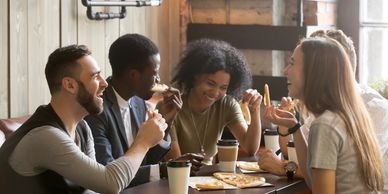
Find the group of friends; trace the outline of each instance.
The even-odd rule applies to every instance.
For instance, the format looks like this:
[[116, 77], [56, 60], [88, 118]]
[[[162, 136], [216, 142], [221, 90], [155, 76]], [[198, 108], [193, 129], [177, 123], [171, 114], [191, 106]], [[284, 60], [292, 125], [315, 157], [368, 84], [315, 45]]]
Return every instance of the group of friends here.
[[[258, 163], [262, 169], [281, 176], [286, 175], [287, 161], [281, 160], [270, 150], [259, 150], [262, 132], [261, 116], [278, 125], [279, 141], [283, 155], [287, 157], [286, 143], [292, 138], [295, 143], [299, 166], [295, 171], [295, 176], [304, 178], [313, 193], [370, 193], [383, 191], [388, 160], [387, 147], [384, 143], [388, 137], [388, 101], [371, 88], [358, 85], [355, 78], [356, 56], [352, 41], [340, 30], [316, 31], [308, 38], [302, 39], [295, 48], [289, 63], [283, 70], [288, 80], [289, 97], [284, 97], [279, 105], [266, 106], [264, 116], [260, 113], [263, 96], [256, 90], [251, 88], [251, 75], [245, 58], [241, 52], [224, 41], [203, 39], [190, 42], [182, 55], [168, 90], [155, 94], [152, 89], [159, 81], [160, 55], [157, 46], [148, 38], [138, 34], [126, 34], [114, 41], [109, 50], [109, 60], [113, 74], [106, 79], [100, 73], [100, 67], [85, 45], [72, 45], [56, 49], [48, 58], [45, 73], [51, 96], [50, 104], [39, 106], [35, 113], [0, 147], [0, 189], [6, 193], [114, 193], [118, 193], [126, 188], [167, 177], [166, 162], [170, 160], [189, 160], [192, 164], [191, 173], [195, 174], [204, 165], [212, 164], [217, 151], [216, 145], [226, 126], [238, 141], [241, 148], [250, 155], [260, 154]], [[251, 122], [247, 124], [240, 109], [239, 100], [247, 104], [251, 115]], [[154, 108], [146, 102], [157, 94], [163, 98]], [[293, 110], [287, 110], [283, 108], [292, 103], [292, 99], [298, 99], [299, 103]]]

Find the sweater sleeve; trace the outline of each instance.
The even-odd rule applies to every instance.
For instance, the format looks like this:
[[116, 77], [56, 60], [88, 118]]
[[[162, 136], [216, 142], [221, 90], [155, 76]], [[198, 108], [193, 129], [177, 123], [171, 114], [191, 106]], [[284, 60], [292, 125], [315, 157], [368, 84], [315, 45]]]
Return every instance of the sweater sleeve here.
[[71, 181], [84, 187], [100, 193], [117, 193], [127, 187], [136, 173], [137, 169], [133, 169], [132, 162], [123, 158], [119, 158], [106, 166], [104, 166], [95, 161], [93, 154], [89, 155], [85, 155], [66, 133], [56, 128], [49, 126], [42, 126], [31, 131], [20, 141], [10, 159], [10, 164], [13, 169], [20, 174], [26, 176], [39, 174], [49, 169], [55, 171]]

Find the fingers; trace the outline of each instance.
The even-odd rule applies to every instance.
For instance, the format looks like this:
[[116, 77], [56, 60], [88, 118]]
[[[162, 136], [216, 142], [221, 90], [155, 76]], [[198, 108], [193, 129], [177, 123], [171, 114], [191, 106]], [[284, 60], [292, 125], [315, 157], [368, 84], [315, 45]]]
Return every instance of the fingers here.
[[203, 165], [202, 162], [204, 160], [204, 156], [201, 154], [191, 153], [187, 153], [177, 158], [176, 160], [188, 160], [190, 161], [192, 165], [191, 169], [191, 173], [194, 174], [198, 171], [199, 171], [202, 165]]
[[290, 97], [282, 97], [280, 107], [283, 109], [288, 106], [289, 106], [290, 103], [292, 103], [292, 98]]
[[164, 103], [166, 105], [172, 105], [178, 109], [179, 111], [182, 108], [183, 102], [181, 98], [180, 91], [174, 88], [170, 88], [168, 91], [163, 94], [164, 96], [163, 104]]
[[247, 103], [249, 108], [251, 111], [255, 111], [259, 109], [261, 104], [262, 99], [262, 95], [255, 89], [249, 89], [245, 91], [242, 101], [245, 103]]
[[165, 119], [163, 118], [161, 114], [157, 113], [155, 117], [154, 115], [154, 119], [155, 119], [158, 126], [164, 131], [168, 128], [168, 124], [167, 124]]

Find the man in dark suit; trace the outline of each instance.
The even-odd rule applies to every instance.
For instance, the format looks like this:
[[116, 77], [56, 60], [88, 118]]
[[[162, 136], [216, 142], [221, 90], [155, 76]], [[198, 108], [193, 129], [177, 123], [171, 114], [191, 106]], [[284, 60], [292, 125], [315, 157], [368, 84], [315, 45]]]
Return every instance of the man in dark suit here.
[[[109, 52], [109, 58], [112, 69], [112, 76], [107, 79], [109, 85], [104, 92], [103, 96], [104, 100], [103, 106], [104, 110], [101, 114], [94, 116], [89, 116], [85, 118], [91, 128], [94, 138], [97, 161], [105, 165], [117, 158], [121, 157], [132, 144], [141, 125], [148, 118], [145, 100], [150, 99], [154, 93], [150, 90], [155, 84], [159, 82], [159, 74], [160, 58], [159, 51], [155, 44], [149, 39], [139, 34], [126, 34], [117, 39], [111, 46]], [[142, 164], [130, 186], [133, 186], [157, 179], [166, 175], [165, 169], [165, 165], [160, 165], [159, 163], [170, 148], [170, 137], [167, 135], [156, 147], [151, 148], [145, 157]], [[163, 116], [168, 124], [171, 123], [175, 116], [182, 106], [182, 102], [179, 90], [170, 87], [168, 90], [162, 93], [164, 98], [161, 107], [164, 111]], [[194, 167], [193, 170], [198, 170], [203, 157], [195, 154], [184, 155], [181, 159], [188, 159], [192, 161]]]

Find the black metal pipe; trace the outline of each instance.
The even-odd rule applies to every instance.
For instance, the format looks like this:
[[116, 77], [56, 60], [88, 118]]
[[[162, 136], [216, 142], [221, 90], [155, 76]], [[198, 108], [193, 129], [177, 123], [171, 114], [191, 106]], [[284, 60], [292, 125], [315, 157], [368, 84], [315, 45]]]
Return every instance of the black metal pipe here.
[[119, 13], [115, 13], [107, 12], [109, 13], [101, 12], [97, 12], [93, 13], [92, 11], [92, 7], [90, 6], [88, 6], [87, 9], [87, 17], [92, 20], [96, 20], [113, 19], [117, 18], [121, 19], [125, 17], [126, 15], [126, 7], [124, 6], [122, 6], [120, 11]]
[[87, 7], [90, 6], [131, 6], [135, 7], [150, 6], [158, 6], [162, 4], [162, 0], [135, 0], [117, 1], [98, 1], [86, 0], [82, 0], [82, 4]]

